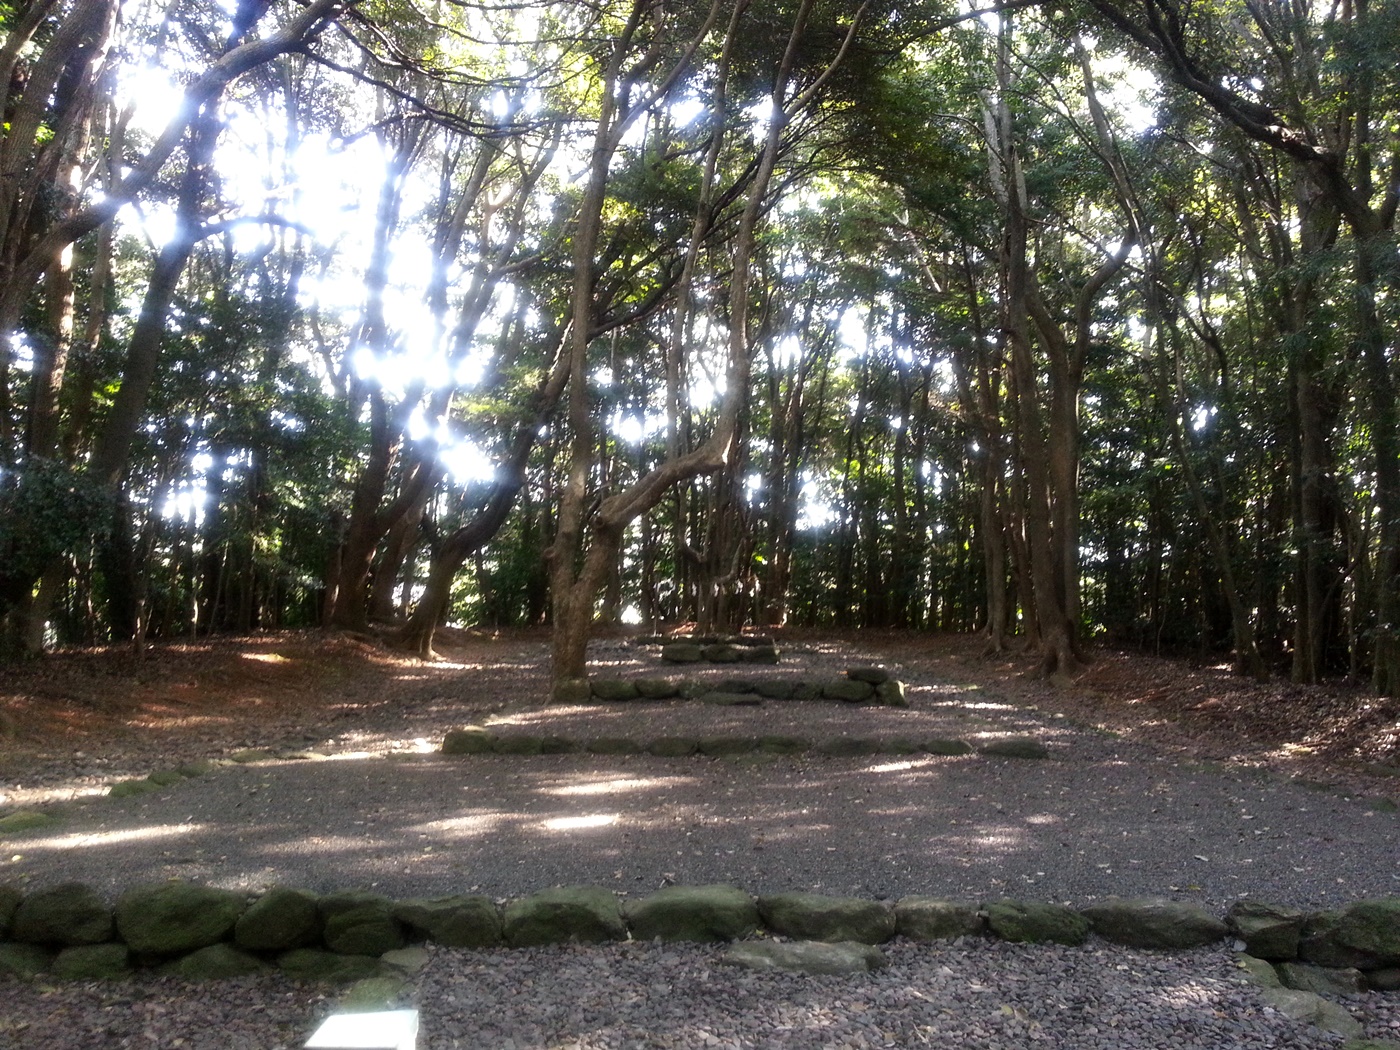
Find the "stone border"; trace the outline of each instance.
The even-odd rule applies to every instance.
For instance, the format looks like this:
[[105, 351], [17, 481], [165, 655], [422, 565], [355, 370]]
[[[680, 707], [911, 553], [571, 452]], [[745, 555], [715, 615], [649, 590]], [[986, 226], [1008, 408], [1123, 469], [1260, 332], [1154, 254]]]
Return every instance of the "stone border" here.
[[642, 676], [631, 678], [600, 677], [567, 679], [555, 685], [551, 695], [555, 704], [651, 701], [684, 699], [729, 706], [754, 706], [767, 701], [835, 701], [851, 704], [908, 707], [906, 685], [879, 667], [852, 667], [845, 670], [845, 677], [815, 680], [767, 677], [742, 677], [725, 679], [717, 683], [690, 679], [680, 676]]
[[716, 644], [726, 644], [749, 647], [770, 647], [776, 645], [776, 637], [766, 634], [749, 635], [743, 634], [657, 634], [636, 636], [628, 641], [635, 646], [645, 646], [662, 645], [678, 643], [703, 645]]
[[561, 735], [541, 735], [517, 733], [498, 734], [483, 726], [472, 725], [450, 730], [445, 736], [439, 753], [458, 756], [487, 754], [525, 756], [587, 753], [601, 755], [646, 755], [663, 758], [821, 755], [834, 758], [923, 755], [949, 757], [977, 754], [987, 757], [1045, 760], [1051, 753], [1041, 741], [1026, 737], [1008, 737], [976, 745], [961, 739], [905, 736], [837, 736], [817, 739], [785, 734], [692, 736], [666, 735], [643, 739], [624, 736], [609, 736], [580, 739]]
[[424, 940], [448, 947], [488, 948], [653, 939], [731, 944], [724, 963], [816, 973], [856, 973], [885, 965], [877, 945], [898, 936], [924, 942], [986, 936], [1019, 943], [1081, 945], [1092, 935], [1139, 950], [1181, 950], [1207, 946], [1231, 936], [1245, 969], [1275, 1009], [1353, 1039], [1363, 1034], [1357, 1021], [1323, 996], [1400, 990], [1400, 896], [1359, 901], [1338, 910], [1313, 913], [1246, 899], [1235, 902], [1221, 918], [1194, 903], [1159, 899], [1108, 899], [1084, 908], [1011, 899], [969, 902], [914, 895], [892, 902], [796, 892], [753, 896], [730, 885], [670, 886], [637, 900], [598, 886], [559, 887], [500, 903], [479, 894], [397, 900], [362, 890], [318, 895], [292, 888], [275, 888], [258, 896], [182, 882], [134, 886], [110, 906], [85, 884], [65, 883], [25, 893], [13, 886], [0, 885], [0, 973], [28, 981], [42, 975], [74, 980], [117, 979], [143, 969], [193, 980], [218, 979], [279, 969], [291, 978], [350, 983], [372, 998], [392, 998], [425, 959]]
[[187, 974], [210, 962], [265, 970], [271, 961], [294, 976], [339, 977], [377, 972], [383, 956], [424, 940], [451, 947], [523, 947], [560, 943], [642, 940], [730, 942], [760, 933], [800, 940], [878, 944], [897, 936], [925, 942], [983, 935], [1019, 943], [1083, 944], [1091, 933], [1113, 943], [1141, 949], [1180, 950], [1206, 946], [1231, 936], [1244, 955], [1269, 965], [1279, 983], [1291, 989], [1330, 994], [1400, 990], [1400, 896], [1359, 901], [1335, 911], [1311, 912], [1245, 899], [1235, 902], [1222, 918], [1189, 901], [1109, 898], [1084, 908], [1004, 898], [972, 903], [913, 894], [894, 902], [796, 892], [752, 896], [730, 885], [669, 886], [640, 899], [625, 899], [599, 886], [560, 887], [500, 903], [479, 894], [396, 900], [369, 891], [342, 891], [321, 896], [287, 887], [256, 895], [180, 882], [136, 886], [122, 894], [113, 908], [85, 884], [65, 883], [29, 892], [0, 885], [0, 970], [27, 977], [44, 971], [63, 978], [142, 966]]
[[692, 634], [688, 635], [647, 635], [631, 639], [630, 644], [639, 647], [660, 646], [659, 656], [664, 663], [689, 664], [707, 662], [723, 664], [744, 663], [777, 664], [782, 653], [771, 635], [755, 635]]

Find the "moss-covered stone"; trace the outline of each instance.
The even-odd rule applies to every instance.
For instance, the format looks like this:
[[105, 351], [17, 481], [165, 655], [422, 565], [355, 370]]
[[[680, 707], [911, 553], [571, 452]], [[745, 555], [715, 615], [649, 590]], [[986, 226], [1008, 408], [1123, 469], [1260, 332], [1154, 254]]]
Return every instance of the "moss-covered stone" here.
[[639, 697], [650, 700], [660, 700], [673, 698], [680, 695], [681, 683], [679, 679], [668, 677], [650, 677], [639, 679], [635, 682]]
[[1292, 989], [1312, 992], [1316, 994], [1331, 997], [1359, 994], [1367, 989], [1366, 980], [1362, 972], [1354, 968], [1326, 968], [1292, 961], [1279, 963], [1276, 968], [1283, 986]]
[[1400, 967], [1388, 967], [1366, 972], [1366, 984], [1373, 991], [1391, 992], [1400, 991]]
[[592, 697], [600, 702], [625, 702], [639, 699], [640, 693], [637, 686], [634, 682], [622, 679], [596, 678], [590, 681]]
[[1373, 960], [1368, 968], [1378, 968], [1400, 964], [1400, 896], [1354, 902], [1343, 909], [1335, 931], [1335, 938], [1340, 944], [1367, 955]]
[[19, 810], [0, 817], [0, 835], [12, 835], [51, 828], [62, 823], [62, 818], [53, 813], [35, 810]]
[[1271, 962], [1246, 954], [1237, 957], [1237, 965], [1247, 973], [1252, 983], [1260, 987], [1269, 988], [1281, 988], [1282, 984], [1277, 971]]
[[989, 931], [1008, 942], [1057, 943], [1074, 946], [1082, 944], [1090, 932], [1090, 922], [1086, 917], [1067, 907], [1046, 903], [1025, 902], [1014, 900], [999, 900], [984, 904]]
[[177, 770], [161, 770], [149, 774], [146, 779], [159, 787], [166, 787], [181, 783], [187, 779], [184, 775]]
[[265, 893], [251, 904], [239, 918], [234, 927], [234, 943], [245, 950], [277, 952], [319, 944], [322, 925], [317, 896], [307, 891], [286, 887], [276, 887]]
[[77, 946], [66, 948], [59, 952], [49, 967], [49, 972], [57, 979], [78, 981], [123, 979], [131, 974], [130, 952], [127, 945], [111, 942], [102, 944]]
[[767, 699], [785, 700], [792, 699], [797, 683], [788, 679], [763, 679], [758, 682], [757, 693]]
[[704, 659], [710, 662], [724, 664], [740, 662], [743, 658], [743, 653], [740, 647], [727, 643], [720, 642], [704, 646], [702, 653]]
[[648, 754], [659, 757], [684, 757], [695, 754], [699, 749], [699, 741], [693, 737], [663, 736], [648, 741], [645, 748]]
[[764, 923], [772, 931], [789, 937], [821, 941], [851, 941], [871, 944], [882, 943], [896, 933], [895, 911], [886, 903], [855, 898], [838, 897], [807, 893], [784, 893], [759, 897], [758, 908]]
[[558, 735], [547, 735], [540, 738], [540, 754], [547, 755], [572, 754], [583, 751], [583, 745], [578, 741], [571, 738]]
[[390, 951], [382, 954], [379, 960], [398, 974], [411, 975], [421, 972], [431, 960], [431, 953], [422, 945], [412, 945], [407, 947]]
[[220, 980], [266, 972], [271, 968], [256, 956], [228, 944], [221, 943], [208, 946], [169, 962], [160, 968], [160, 973], [192, 981]]
[[360, 1013], [387, 1010], [402, 1002], [411, 989], [409, 982], [399, 975], [379, 975], [356, 980], [337, 1000], [337, 1011], [347, 1013]]
[[715, 706], [759, 706], [762, 702], [762, 698], [755, 693], [723, 691], [717, 690], [703, 693], [698, 699], [703, 703]]
[[757, 664], [777, 664], [780, 660], [780, 651], [775, 645], [757, 645], [740, 648], [741, 659], [743, 662]]
[[910, 755], [922, 753], [922, 741], [918, 738], [902, 734], [884, 738], [882, 745], [883, 752], [892, 755]]
[[43, 973], [47, 972], [55, 956], [53, 951], [39, 945], [20, 943], [0, 942], [0, 976], [8, 976], [28, 981]]
[[503, 931], [507, 943], [514, 947], [573, 942], [598, 942], [626, 939], [627, 931], [617, 898], [610, 892], [599, 887], [578, 886], [550, 889], [512, 902], [506, 907], [503, 919]]
[[1234, 903], [1227, 912], [1226, 923], [1244, 944], [1244, 949], [1250, 956], [1270, 960], [1289, 960], [1297, 957], [1305, 915], [1302, 911], [1258, 901], [1245, 899]]
[[341, 954], [378, 956], [384, 952], [403, 947], [406, 941], [402, 925], [394, 916], [394, 907], [387, 900], [366, 903], [326, 916], [322, 936], [323, 941], [328, 948]]
[[770, 734], [757, 737], [758, 750], [766, 754], [783, 755], [795, 755], [804, 753], [811, 749], [811, 741], [804, 737], [792, 735]]
[[1355, 1038], [1364, 1034], [1364, 1026], [1359, 1022], [1343, 1007], [1311, 992], [1280, 988], [1263, 988], [1260, 993], [1268, 1003], [1287, 1017], [1312, 1025], [1324, 1031], [1336, 1033], [1346, 1038]]
[[875, 687], [867, 682], [849, 679], [839, 679], [821, 684], [822, 698], [850, 703], [869, 703], [875, 698]]
[[660, 655], [662, 660], [670, 663], [683, 664], [699, 663], [705, 659], [705, 654], [702, 646], [685, 642], [678, 642], [663, 646]]
[[223, 940], [230, 935], [247, 906], [246, 897], [234, 891], [185, 883], [172, 883], [136, 887], [121, 895], [115, 910], [117, 928], [122, 938], [135, 953], [162, 955], [187, 953]]
[[641, 743], [631, 738], [610, 736], [592, 738], [584, 742], [584, 747], [586, 751], [593, 754], [610, 755], [630, 755], [643, 753]]
[[721, 680], [718, 686], [718, 691], [742, 694], [751, 694], [758, 695], [760, 680], [750, 677], [730, 677]]
[[522, 734], [510, 734], [497, 737], [492, 747], [495, 753], [504, 755], [525, 756], [539, 755], [543, 753], [543, 740], [537, 736]]
[[728, 885], [674, 886], [664, 888], [627, 906], [625, 914], [633, 936], [637, 940], [661, 939], [667, 941], [728, 941], [746, 936], [757, 927], [759, 917], [756, 903], [747, 893]]
[[890, 680], [890, 673], [883, 668], [872, 666], [849, 667], [845, 672], [848, 679], [867, 683], [873, 686], [878, 686]]
[[710, 757], [726, 757], [749, 754], [758, 749], [758, 737], [732, 735], [701, 738], [698, 743], [700, 753]]
[[380, 975], [384, 969], [379, 959], [371, 956], [350, 956], [313, 948], [291, 950], [277, 957], [277, 965], [287, 976], [298, 980], [346, 983]]
[[984, 921], [977, 904], [917, 895], [911, 895], [900, 899], [895, 906], [897, 932], [902, 936], [921, 941], [943, 940], [982, 934], [985, 930]]
[[479, 726], [466, 726], [446, 732], [440, 752], [449, 755], [462, 755], [485, 754], [493, 751], [496, 735]]
[[160, 786], [145, 778], [122, 781], [111, 785], [108, 790], [108, 796], [112, 798], [129, 798], [152, 793], [160, 790]]
[[902, 708], [908, 708], [907, 689], [905, 683], [897, 680], [890, 680], [876, 686], [876, 702], [884, 706]]
[[482, 895], [456, 895], [436, 898], [417, 898], [398, 902], [392, 911], [396, 919], [439, 944], [450, 947], [481, 948], [498, 946], [502, 940], [502, 922], [499, 910], [493, 901]]
[[38, 890], [25, 896], [16, 908], [11, 925], [10, 936], [16, 941], [32, 944], [47, 944], [70, 946], [102, 943], [111, 939], [113, 930], [112, 910], [91, 888], [81, 883], [70, 882]]
[[275, 760], [276, 756], [267, 750], [252, 748], [235, 751], [227, 756], [229, 761], [238, 764], [251, 764]]
[[1137, 948], [1179, 950], [1203, 946], [1219, 940], [1228, 932], [1226, 924], [1196, 904], [1162, 899], [1132, 899], [1111, 898], [1082, 909], [1081, 913], [1088, 919], [1094, 932], [1115, 943]]
[[975, 750], [971, 744], [964, 740], [936, 738], [927, 738], [920, 741], [919, 749], [925, 753], [936, 756], [952, 757], [970, 754]]
[[856, 757], [866, 757], [879, 754], [882, 750], [882, 742], [876, 738], [844, 736], [829, 738], [818, 743], [815, 749], [818, 753], [831, 757], [841, 758]]
[[984, 756], [1033, 760], [1044, 759], [1049, 756], [1048, 748], [1040, 741], [1030, 738], [1007, 738], [988, 742], [976, 749]]

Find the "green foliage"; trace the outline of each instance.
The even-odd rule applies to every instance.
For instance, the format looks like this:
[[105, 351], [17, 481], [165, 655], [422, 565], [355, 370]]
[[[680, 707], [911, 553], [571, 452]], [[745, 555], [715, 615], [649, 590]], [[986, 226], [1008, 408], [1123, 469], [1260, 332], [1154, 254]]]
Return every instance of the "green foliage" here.
[[[14, 581], [34, 580], [72, 549], [100, 535], [110, 520], [113, 506], [110, 492], [62, 462], [46, 459], [31, 459], [18, 467], [0, 471], [0, 578], [7, 584], [2, 591], [9, 591]], [[4, 597], [18, 598], [17, 594]]]

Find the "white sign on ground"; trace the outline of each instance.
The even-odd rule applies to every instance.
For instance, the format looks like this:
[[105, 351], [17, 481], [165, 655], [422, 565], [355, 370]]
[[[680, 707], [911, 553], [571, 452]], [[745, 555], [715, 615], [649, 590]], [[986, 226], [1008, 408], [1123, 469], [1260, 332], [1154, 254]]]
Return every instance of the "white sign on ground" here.
[[415, 1050], [418, 1027], [418, 1010], [406, 1010], [334, 1014], [326, 1018], [304, 1045], [307, 1050]]

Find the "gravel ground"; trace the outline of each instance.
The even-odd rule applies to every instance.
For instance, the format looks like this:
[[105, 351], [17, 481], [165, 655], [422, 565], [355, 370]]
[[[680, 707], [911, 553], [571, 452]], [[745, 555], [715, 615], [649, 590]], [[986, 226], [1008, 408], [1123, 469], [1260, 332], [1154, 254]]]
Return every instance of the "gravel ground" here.
[[[1119, 739], [967, 687], [909, 676], [909, 709], [774, 700], [757, 707], [717, 707], [686, 701], [541, 708], [524, 665], [466, 673], [472, 698], [436, 695], [292, 741], [332, 756], [231, 766], [136, 799], [85, 798], [73, 803], [61, 828], [16, 839], [0, 855], [0, 878], [41, 884], [76, 878], [112, 893], [137, 882], [179, 877], [253, 890], [284, 883], [322, 891], [359, 884], [401, 897], [472, 890], [506, 898], [559, 884], [592, 883], [639, 895], [668, 883], [734, 882], [753, 893], [804, 890], [885, 898], [920, 893], [976, 899], [1007, 895], [1084, 904], [1110, 894], [1185, 897], [1221, 910], [1244, 895], [1311, 909], [1400, 891], [1400, 816], [1381, 800], [1315, 789], [1262, 770], [1206, 762]], [[647, 756], [443, 756], [432, 753], [445, 730], [464, 721], [483, 721], [502, 734], [556, 732], [577, 737], [797, 733], [807, 736], [939, 736], [973, 740], [1028, 733], [1049, 744], [1051, 759], [1031, 761], [980, 756], [838, 759], [819, 756], [667, 759]], [[832, 649], [804, 654], [805, 673], [833, 676], [861, 655]], [[595, 663], [628, 671], [648, 666], [636, 647], [603, 647]], [[98, 773], [57, 769], [35, 781], [53, 791]], [[134, 776], [195, 756], [165, 755], [121, 771]], [[764, 671], [706, 670], [713, 679]]]
[[[1168, 954], [1138, 952], [1094, 942], [1080, 949], [967, 941], [940, 946], [896, 942], [885, 947], [890, 967], [869, 975], [826, 977], [754, 972], [719, 965], [722, 948], [690, 945], [628, 944], [486, 952], [436, 950], [407, 1001], [421, 1009], [420, 1049], [437, 1050], [620, 1050], [624, 1048], [844, 1048], [948, 1046], [988, 1049], [1040, 1045], [1068, 1050], [1289, 1048], [1303, 1050], [1337, 1047], [1342, 1040], [1278, 1014], [1248, 985], [1225, 949]], [[118, 1047], [185, 1047], [191, 1050], [285, 1050], [300, 1046], [333, 1004], [322, 992], [269, 976], [194, 987], [167, 979], [31, 989], [0, 981], [0, 1044], [11, 1050], [106, 1050]], [[1345, 1004], [1373, 1038], [1400, 1038], [1400, 998], [1373, 994], [1349, 997]]]
[[[460, 692], [445, 688], [440, 677], [329, 725], [270, 724], [236, 745], [319, 750], [332, 758], [233, 766], [136, 800], [93, 798], [101, 784], [216, 752], [127, 749], [121, 756], [60, 755], [0, 789], [15, 804], [69, 798], [64, 826], [4, 842], [0, 878], [35, 885], [79, 878], [112, 893], [134, 882], [179, 877], [250, 889], [283, 882], [321, 890], [363, 884], [400, 896], [474, 890], [505, 898], [559, 883], [597, 883], [637, 896], [666, 883], [733, 882], [751, 891], [802, 890], [890, 898], [913, 892], [976, 899], [1003, 895], [1084, 904], [1103, 895], [1161, 895], [1196, 900], [1217, 909], [1245, 895], [1311, 908], [1400, 891], [1400, 820], [1374, 798], [1313, 789], [1271, 774], [1134, 744], [1010, 702], [1003, 696], [892, 668], [912, 686], [908, 711], [810, 703], [723, 710], [686, 703], [540, 711], [543, 683], [538, 656], [525, 646], [515, 660], [464, 670]], [[1341, 1041], [1278, 1016], [1243, 981], [1225, 949], [1162, 956], [1091, 943], [1087, 948], [1023, 947], [981, 941], [942, 946], [890, 944], [891, 967], [875, 975], [839, 979], [755, 973], [718, 966], [719, 948], [640, 944], [478, 953], [437, 950], [414, 986], [426, 1048], [781, 1047], [964, 1046], [1324, 1048]], [[333, 1004], [328, 992], [272, 977], [195, 987], [151, 977], [105, 985], [25, 986], [0, 979], [0, 1047], [10, 1050], [129, 1047], [294, 1048]], [[1050, 745], [1049, 761], [931, 758], [717, 760], [579, 756], [445, 758], [428, 752], [452, 725], [493, 721], [497, 731], [650, 736], [688, 732], [954, 736], [973, 740], [1030, 732]], [[1374, 1038], [1400, 1038], [1400, 996], [1371, 994], [1347, 1002]], [[866, 655], [837, 645], [799, 653], [804, 676], [831, 675]], [[595, 650], [595, 664], [627, 673], [656, 669], [644, 650], [607, 644]], [[710, 678], [793, 671], [705, 670]]]

